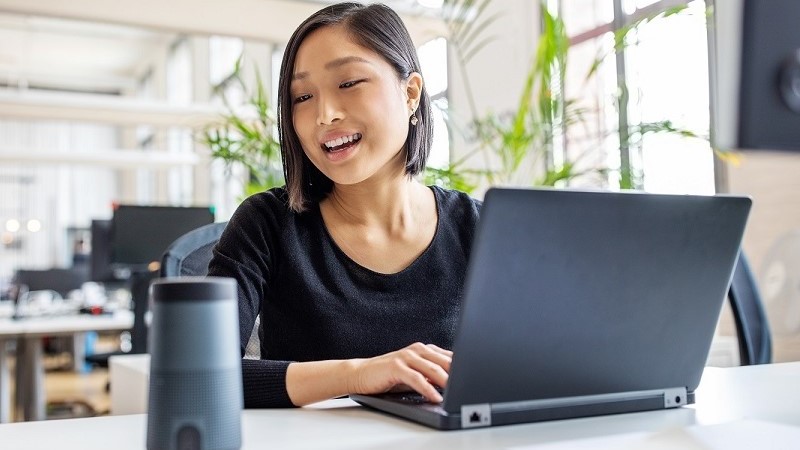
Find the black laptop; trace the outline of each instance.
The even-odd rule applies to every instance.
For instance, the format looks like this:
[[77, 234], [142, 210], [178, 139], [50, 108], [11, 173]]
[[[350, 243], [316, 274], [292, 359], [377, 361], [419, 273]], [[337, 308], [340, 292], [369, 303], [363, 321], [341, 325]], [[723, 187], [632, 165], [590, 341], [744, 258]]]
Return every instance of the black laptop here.
[[415, 394], [351, 395], [359, 403], [439, 429], [458, 429], [679, 407], [694, 402], [694, 391], [699, 383], [738, 254], [752, 200], [746, 197], [643, 194], [534, 189], [490, 189], [486, 195], [470, 261], [449, 381], [440, 404], [428, 403]]

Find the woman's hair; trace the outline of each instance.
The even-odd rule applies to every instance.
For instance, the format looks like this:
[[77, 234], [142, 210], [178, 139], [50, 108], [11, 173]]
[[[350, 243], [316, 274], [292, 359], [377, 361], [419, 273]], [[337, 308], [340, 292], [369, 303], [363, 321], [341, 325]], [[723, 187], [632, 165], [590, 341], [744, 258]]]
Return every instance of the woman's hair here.
[[[399, 16], [390, 8], [381, 4], [366, 5], [349, 2], [329, 6], [313, 14], [298, 27], [288, 41], [281, 65], [278, 90], [278, 130], [283, 162], [284, 173], [290, 208], [298, 213], [304, 211], [308, 202], [319, 202], [332, 190], [333, 182], [316, 168], [305, 155], [293, 124], [292, 115], [293, 100], [291, 96], [290, 88], [298, 49], [307, 36], [319, 28], [336, 25], [344, 27], [356, 43], [382, 56], [394, 69], [399, 79], [405, 80], [414, 72], [422, 73], [415, 47], [405, 26]], [[410, 177], [423, 172], [431, 148], [432, 136], [431, 103], [424, 84], [415, 114], [419, 123], [415, 126], [410, 126], [405, 146], [406, 156], [405, 171]]]

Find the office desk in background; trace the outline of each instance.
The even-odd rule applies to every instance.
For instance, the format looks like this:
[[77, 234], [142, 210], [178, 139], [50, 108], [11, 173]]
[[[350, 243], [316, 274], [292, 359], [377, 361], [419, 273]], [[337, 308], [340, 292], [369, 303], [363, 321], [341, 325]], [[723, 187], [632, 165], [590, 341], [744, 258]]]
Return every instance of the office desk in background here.
[[[772, 448], [783, 449], [796, 448], [800, 434], [800, 362], [720, 369], [708, 367], [698, 390], [696, 405], [676, 409], [448, 432], [437, 431], [399, 419], [370, 411], [346, 399], [326, 401], [305, 408], [287, 409], [245, 410], [243, 414], [243, 449], [277, 448], [282, 449], [448, 449], [538, 449], [561, 450], [567, 449], [670, 448]], [[114, 448], [120, 450], [145, 448], [146, 414], [129, 415], [10, 424], [0, 425], [0, 446], [19, 450], [51, 448], [89, 450]]]
[[133, 325], [133, 313], [129, 311], [119, 311], [111, 315], [75, 315], [32, 317], [16, 320], [5, 318], [0, 319], [0, 423], [10, 422], [10, 389], [7, 345], [12, 339], [17, 341], [17, 366], [15, 371], [16, 389], [16, 420], [45, 420], [45, 406], [44, 371], [41, 338], [45, 336], [55, 336], [74, 335], [90, 331], [109, 331], [130, 329]]

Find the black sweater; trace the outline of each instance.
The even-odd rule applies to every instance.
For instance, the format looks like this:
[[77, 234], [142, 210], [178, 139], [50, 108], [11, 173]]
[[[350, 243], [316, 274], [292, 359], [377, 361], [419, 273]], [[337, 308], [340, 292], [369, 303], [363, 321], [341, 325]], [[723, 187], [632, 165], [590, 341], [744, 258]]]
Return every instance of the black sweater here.
[[231, 277], [238, 281], [241, 351], [243, 356], [257, 313], [261, 318], [260, 340], [262, 360], [242, 360], [242, 370], [245, 407], [292, 407], [285, 385], [286, 370], [290, 362], [371, 357], [397, 350], [417, 341], [451, 349], [462, 299], [462, 287], [481, 203], [460, 192], [433, 187], [439, 217], [436, 232], [429, 247], [410, 266], [398, 273], [388, 275], [377, 273], [357, 264], [338, 248], [325, 227], [318, 204], [300, 215], [289, 210], [284, 188], [277, 188], [248, 197], [237, 209], [221, 237], [209, 266], [209, 275]]

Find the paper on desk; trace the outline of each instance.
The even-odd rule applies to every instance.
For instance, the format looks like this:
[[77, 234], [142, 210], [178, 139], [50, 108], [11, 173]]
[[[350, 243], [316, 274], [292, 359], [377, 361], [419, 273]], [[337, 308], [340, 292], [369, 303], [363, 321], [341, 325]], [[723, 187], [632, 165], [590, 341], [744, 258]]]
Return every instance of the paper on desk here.
[[676, 428], [654, 433], [646, 433], [640, 432], [568, 441], [550, 444], [519, 447], [514, 447], [515, 450], [576, 450], [589, 449], [596, 450], [609, 449], [638, 450], [642, 449], [653, 450], [671, 450], [675, 449], [688, 450], [728, 450], [735, 449], [796, 450], [800, 441], [800, 427], [754, 420], [742, 420], [722, 424]]

